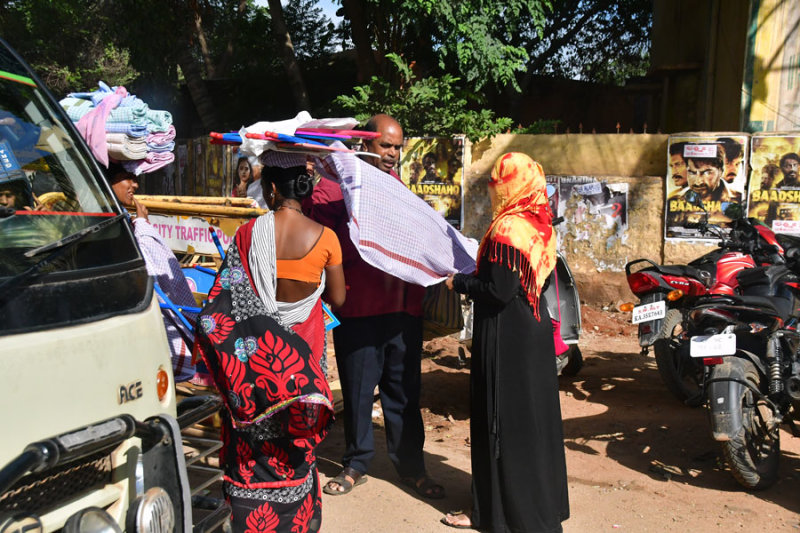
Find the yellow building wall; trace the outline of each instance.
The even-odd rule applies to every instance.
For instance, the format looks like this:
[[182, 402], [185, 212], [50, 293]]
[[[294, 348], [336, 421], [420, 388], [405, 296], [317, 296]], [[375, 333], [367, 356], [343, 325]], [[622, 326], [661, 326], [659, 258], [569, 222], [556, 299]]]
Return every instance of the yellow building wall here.
[[492, 166], [498, 157], [507, 152], [516, 151], [526, 153], [539, 162], [548, 176], [589, 176], [608, 183], [628, 183], [627, 239], [609, 246], [605, 233], [609, 230], [599, 224], [589, 239], [576, 238], [570, 227], [570, 220], [565, 220], [566, 232], [560, 246], [576, 279], [582, 300], [592, 304], [611, 305], [633, 300], [624, 275], [624, 263], [639, 258], [647, 258], [659, 263], [674, 264], [684, 263], [709, 251], [714, 245], [701, 243], [664, 242], [664, 223], [665, 178], [667, 161], [667, 134], [593, 134], [533, 135], [506, 134], [465, 146], [464, 205], [464, 234], [479, 239], [483, 236], [491, 217], [487, 185]]

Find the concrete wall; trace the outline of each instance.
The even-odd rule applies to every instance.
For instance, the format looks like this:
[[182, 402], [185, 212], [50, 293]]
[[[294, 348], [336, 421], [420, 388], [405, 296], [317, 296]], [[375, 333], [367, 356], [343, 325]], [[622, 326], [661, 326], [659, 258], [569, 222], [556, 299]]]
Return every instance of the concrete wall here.
[[547, 175], [570, 176], [589, 176], [608, 183], [628, 183], [628, 218], [627, 239], [608, 245], [607, 228], [599, 226], [592, 229], [590, 239], [575, 237], [578, 233], [566, 219], [566, 230], [561, 242], [561, 248], [576, 278], [582, 301], [598, 305], [615, 305], [622, 301], [631, 301], [633, 297], [628, 288], [624, 273], [624, 264], [634, 259], [648, 258], [661, 263], [683, 263], [704, 253], [710, 248], [706, 244], [664, 243], [664, 211], [667, 134], [603, 134], [525, 135], [505, 134], [473, 144], [467, 143], [465, 150], [465, 210], [464, 233], [479, 240], [490, 222], [490, 207], [486, 185], [493, 165], [497, 158], [506, 152], [517, 151], [528, 154], [542, 165]]

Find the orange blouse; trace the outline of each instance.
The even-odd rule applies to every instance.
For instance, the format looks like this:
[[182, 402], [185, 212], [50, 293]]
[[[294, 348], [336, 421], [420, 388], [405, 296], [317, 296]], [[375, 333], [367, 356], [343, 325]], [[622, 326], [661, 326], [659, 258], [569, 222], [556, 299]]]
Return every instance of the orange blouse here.
[[321, 235], [310, 251], [303, 257], [299, 259], [276, 259], [277, 278], [294, 280], [319, 284], [323, 269], [327, 266], [334, 266], [342, 263], [342, 254], [340, 244], [336, 235], [330, 228], [324, 227]]

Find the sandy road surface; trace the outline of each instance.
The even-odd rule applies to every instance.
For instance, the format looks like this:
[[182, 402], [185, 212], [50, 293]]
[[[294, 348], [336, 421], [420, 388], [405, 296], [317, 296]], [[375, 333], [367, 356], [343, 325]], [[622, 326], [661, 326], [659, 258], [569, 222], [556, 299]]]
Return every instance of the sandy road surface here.
[[[672, 398], [661, 383], [653, 358], [639, 355], [634, 331], [623, 315], [584, 309], [584, 334], [580, 342], [587, 364], [575, 378], [560, 377], [572, 517], [563, 524], [566, 532], [624, 531], [633, 532], [725, 532], [800, 531], [800, 440], [783, 431], [780, 479], [770, 490], [747, 494], [726, 471], [718, 445], [711, 439], [705, 410], [685, 407]], [[401, 484], [386, 457], [380, 418], [375, 419], [379, 449], [367, 482], [344, 496], [323, 496], [323, 532], [382, 532], [453, 531], [437, 522], [446, 510], [468, 506], [470, 472], [467, 401], [468, 369], [457, 369], [457, 343], [447, 340], [426, 344], [430, 357], [423, 362], [423, 409], [426, 425], [426, 461], [431, 475], [448, 489], [445, 500], [423, 500]], [[322, 482], [338, 474], [343, 438], [339, 422], [318, 452]]]

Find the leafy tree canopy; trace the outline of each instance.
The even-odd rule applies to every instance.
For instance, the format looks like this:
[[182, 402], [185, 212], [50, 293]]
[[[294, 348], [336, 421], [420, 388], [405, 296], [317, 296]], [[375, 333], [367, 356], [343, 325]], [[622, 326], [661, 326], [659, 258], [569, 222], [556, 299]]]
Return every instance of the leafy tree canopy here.
[[[253, 121], [276, 115], [287, 117], [299, 110], [291, 96], [306, 85], [312, 110], [328, 109], [339, 93], [338, 107], [365, 115], [380, 110], [402, 115], [411, 133], [499, 131], [504, 122], [489, 111], [478, 111], [499, 94], [512, 94], [529, 87], [533, 73], [618, 84], [645, 71], [648, 61], [652, 4], [638, 0], [462, 0], [454, 3], [437, 0], [339, 0], [344, 21], [337, 28], [320, 10], [318, 0], [268, 1], [271, 8], [251, 0], [13, 0], [0, 3], [3, 37], [19, 50], [57, 95], [93, 87], [101, 79], [111, 84], [123, 84], [165, 107], [178, 105], [187, 90], [203, 128], [238, 127], [249, 116]], [[285, 24], [282, 35], [273, 23], [278, 13]], [[364, 81], [353, 94], [357, 78]]]
[[468, 107], [476, 98], [459, 86], [460, 79], [448, 74], [437, 77], [416, 78], [410, 67], [396, 54], [390, 54], [386, 57], [391, 61], [402, 81], [401, 88], [395, 89], [385, 79], [375, 76], [367, 85], [356, 87], [354, 96], [338, 96], [336, 103], [362, 123], [375, 113], [386, 113], [396, 118], [403, 126], [405, 134], [411, 136], [433, 135], [448, 136], [454, 133], [464, 133], [473, 141], [502, 132], [511, 127], [511, 119], [504, 117], [499, 118], [489, 109], [472, 110]]

